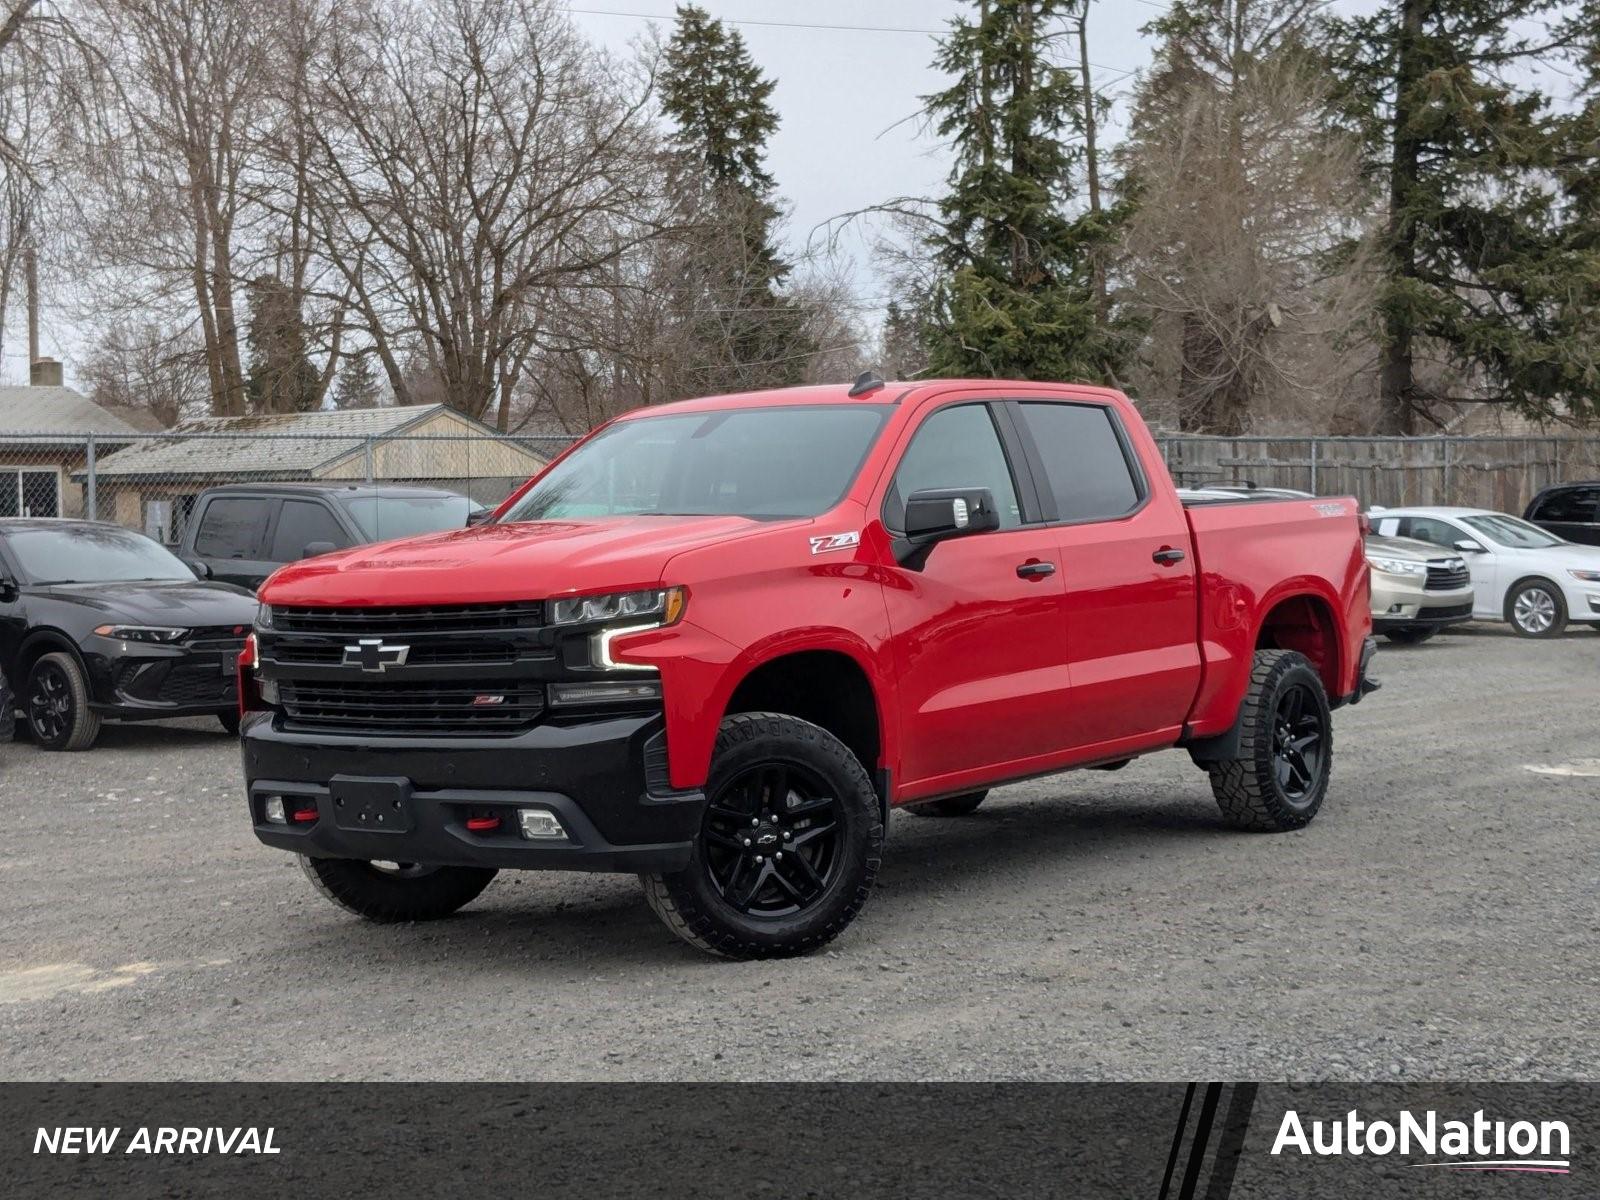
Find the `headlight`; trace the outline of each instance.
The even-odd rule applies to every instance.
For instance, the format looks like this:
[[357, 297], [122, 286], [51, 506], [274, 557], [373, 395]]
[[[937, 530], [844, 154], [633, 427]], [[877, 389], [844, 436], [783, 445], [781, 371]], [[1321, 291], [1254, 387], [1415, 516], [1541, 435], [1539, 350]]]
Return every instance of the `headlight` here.
[[102, 625], [92, 630], [95, 634], [112, 639], [148, 643], [172, 643], [180, 640], [190, 631], [186, 628], [132, 626], [122, 625]]
[[558, 599], [551, 604], [550, 623], [557, 626], [596, 624], [619, 622], [651, 622], [659, 624], [673, 624], [681, 616], [684, 605], [684, 588], [674, 587], [654, 590]]
[[263, 603], [259, 605], [255, 620], [256, 627], [262, 629], [272, 629], [273, 611], [270, 605]]
[[1571, 569], [1568, 573], [1573, 577], [1579, 580], [1587, 582], [1600, 582], [1600, 570], [1589, 570]]
[[1374, 569], [1387, 574], [1424, 576], [1427, 572], [1427, 563], [1421, 562], [1368, 555], [1367, 560]]

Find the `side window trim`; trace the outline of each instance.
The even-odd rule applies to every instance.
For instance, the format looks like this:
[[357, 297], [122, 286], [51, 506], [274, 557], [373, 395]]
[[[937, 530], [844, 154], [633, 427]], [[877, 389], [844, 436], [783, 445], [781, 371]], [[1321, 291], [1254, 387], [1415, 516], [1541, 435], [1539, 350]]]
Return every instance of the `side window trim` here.
[[[1016, 529], [1037, 525], [1038, 502], [1035, 479], [1026, 461], [1016, 453], [1020, 446], [1010, 415], [1001, 416], [1006, 401], [998, 397], [968, 396], [934, 406], [919, 416], [894, 461], [879, 509], [879, 518], [890, 533], [901, 533], [890, 516], [891, 504], [898, 496], [903, 509], [904, 497], [899, 497], [899, 476], [906, 457], [927, 424], [939, 414], [958, 407], [981, 406], [985, 408], [995, 431], [1003, 459], [1010, 475], [1022, 519]], [[1002, 529], [996, 532], [1005, 533], [1013, 530]]]
[[1049, 516], [1044, 519], [1046, 524], [1068, 526], [1103, 523], [1127, 519], [1142, 511], [1151, 503], [1152, 491], [1141, 461], [1135, 452], [1119, 413], [1111, 405], [1081, 400], [1058, 400], [1041, 398], [1009, 398], [1003, 401], [1005, 408], [1020, 410], [1023, 404], [1047, 404], [1097, 409], [1103, 412], [1111, 427], [1134, 487], [1138, 502], [1124, 512], [1111, 515], [1065, 520], [1061, 519], [1038, 446], [1019, 410], [1012, 417], [1012, 423], [1024, 448], [1031, 474], [1038, 482], [1038, 494], [1042, 505], [1047, 506]]

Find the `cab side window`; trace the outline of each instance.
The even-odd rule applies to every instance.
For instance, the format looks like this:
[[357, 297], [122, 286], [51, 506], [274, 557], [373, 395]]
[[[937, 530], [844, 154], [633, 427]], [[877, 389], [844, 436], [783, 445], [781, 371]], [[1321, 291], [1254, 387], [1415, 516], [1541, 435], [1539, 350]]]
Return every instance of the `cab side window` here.
[[1073, 522], [1111, 519], [1126, 515], [1139, 506], [1142, 492], [1110, 411], [1101, 405], [1036, 402], [1022, 402], [1019, 406], [1022, 418], [1033, 438], [1061, 521]]
[[937, 411], [921, 422], [900, 462], [885, 505], [884, 521], [892, 530], [904, 529], [905, 499], [915, 492], [929, 489], [986, 488], [992, 491], [1002, 530], [1017, 527], [1022, 521], [1014, 480], [988, 405], [979, 403], [957, 405]]
[[1576, 523], [1587, 523], [1597, 520], [1597, 510], [1600, 506], [1600, 488], [1568, 488], [1551, 493], [1542, 500], [1532, 518], [1537, 521]]
[[260, 557], [272, 506], [262, 499], [220, 497], [210, 501], [204, 510], [194, 544], [194, 553], [202, 557], [252, 559]]

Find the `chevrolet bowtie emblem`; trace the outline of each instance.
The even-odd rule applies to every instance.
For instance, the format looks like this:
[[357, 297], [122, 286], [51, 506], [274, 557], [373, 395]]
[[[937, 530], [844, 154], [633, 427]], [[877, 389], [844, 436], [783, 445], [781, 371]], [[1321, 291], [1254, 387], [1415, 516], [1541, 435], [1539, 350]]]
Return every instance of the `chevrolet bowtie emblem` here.
[[410, 649], [409, 645], [389, 644], [378, 638], [369, 638], [344, 647], [343, 664], [347, 666], [357, 666], [364, 672], [383, 673], [389, 666], [402, 665], [406, 662]]

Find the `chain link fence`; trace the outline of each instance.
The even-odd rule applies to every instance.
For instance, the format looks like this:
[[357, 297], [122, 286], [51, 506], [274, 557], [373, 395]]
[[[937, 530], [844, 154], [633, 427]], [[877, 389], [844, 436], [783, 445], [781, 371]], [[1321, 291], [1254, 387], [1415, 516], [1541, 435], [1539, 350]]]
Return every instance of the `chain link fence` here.
[[[166, 433], [81, 436], [52, 433], [0, 433], [0, 515], [84, 517], [118, 522], [170, 544], [181, 542], [198, 494], [221, 484], [292, 482], [344, 486], [369, 483], [437, 489], [466, 497], [476, 505], [493, 506], [574, 440], [563, 436], [499, 436], [486, 431], [480, 434], [403, 434], [368, 436], [318, 436], [276, 433]], [[1182, 486], [1237, 483], [1294, 488], [1325, 495], [1356, 495], [1365, 505], [1458, 504], [1520, 513], [1535, 491], [1555, 482], [1600, 478], [1600, 439], [1545, 437], [1296, 438], [1165, 435], [1157, 439], [1174, 479]]]

